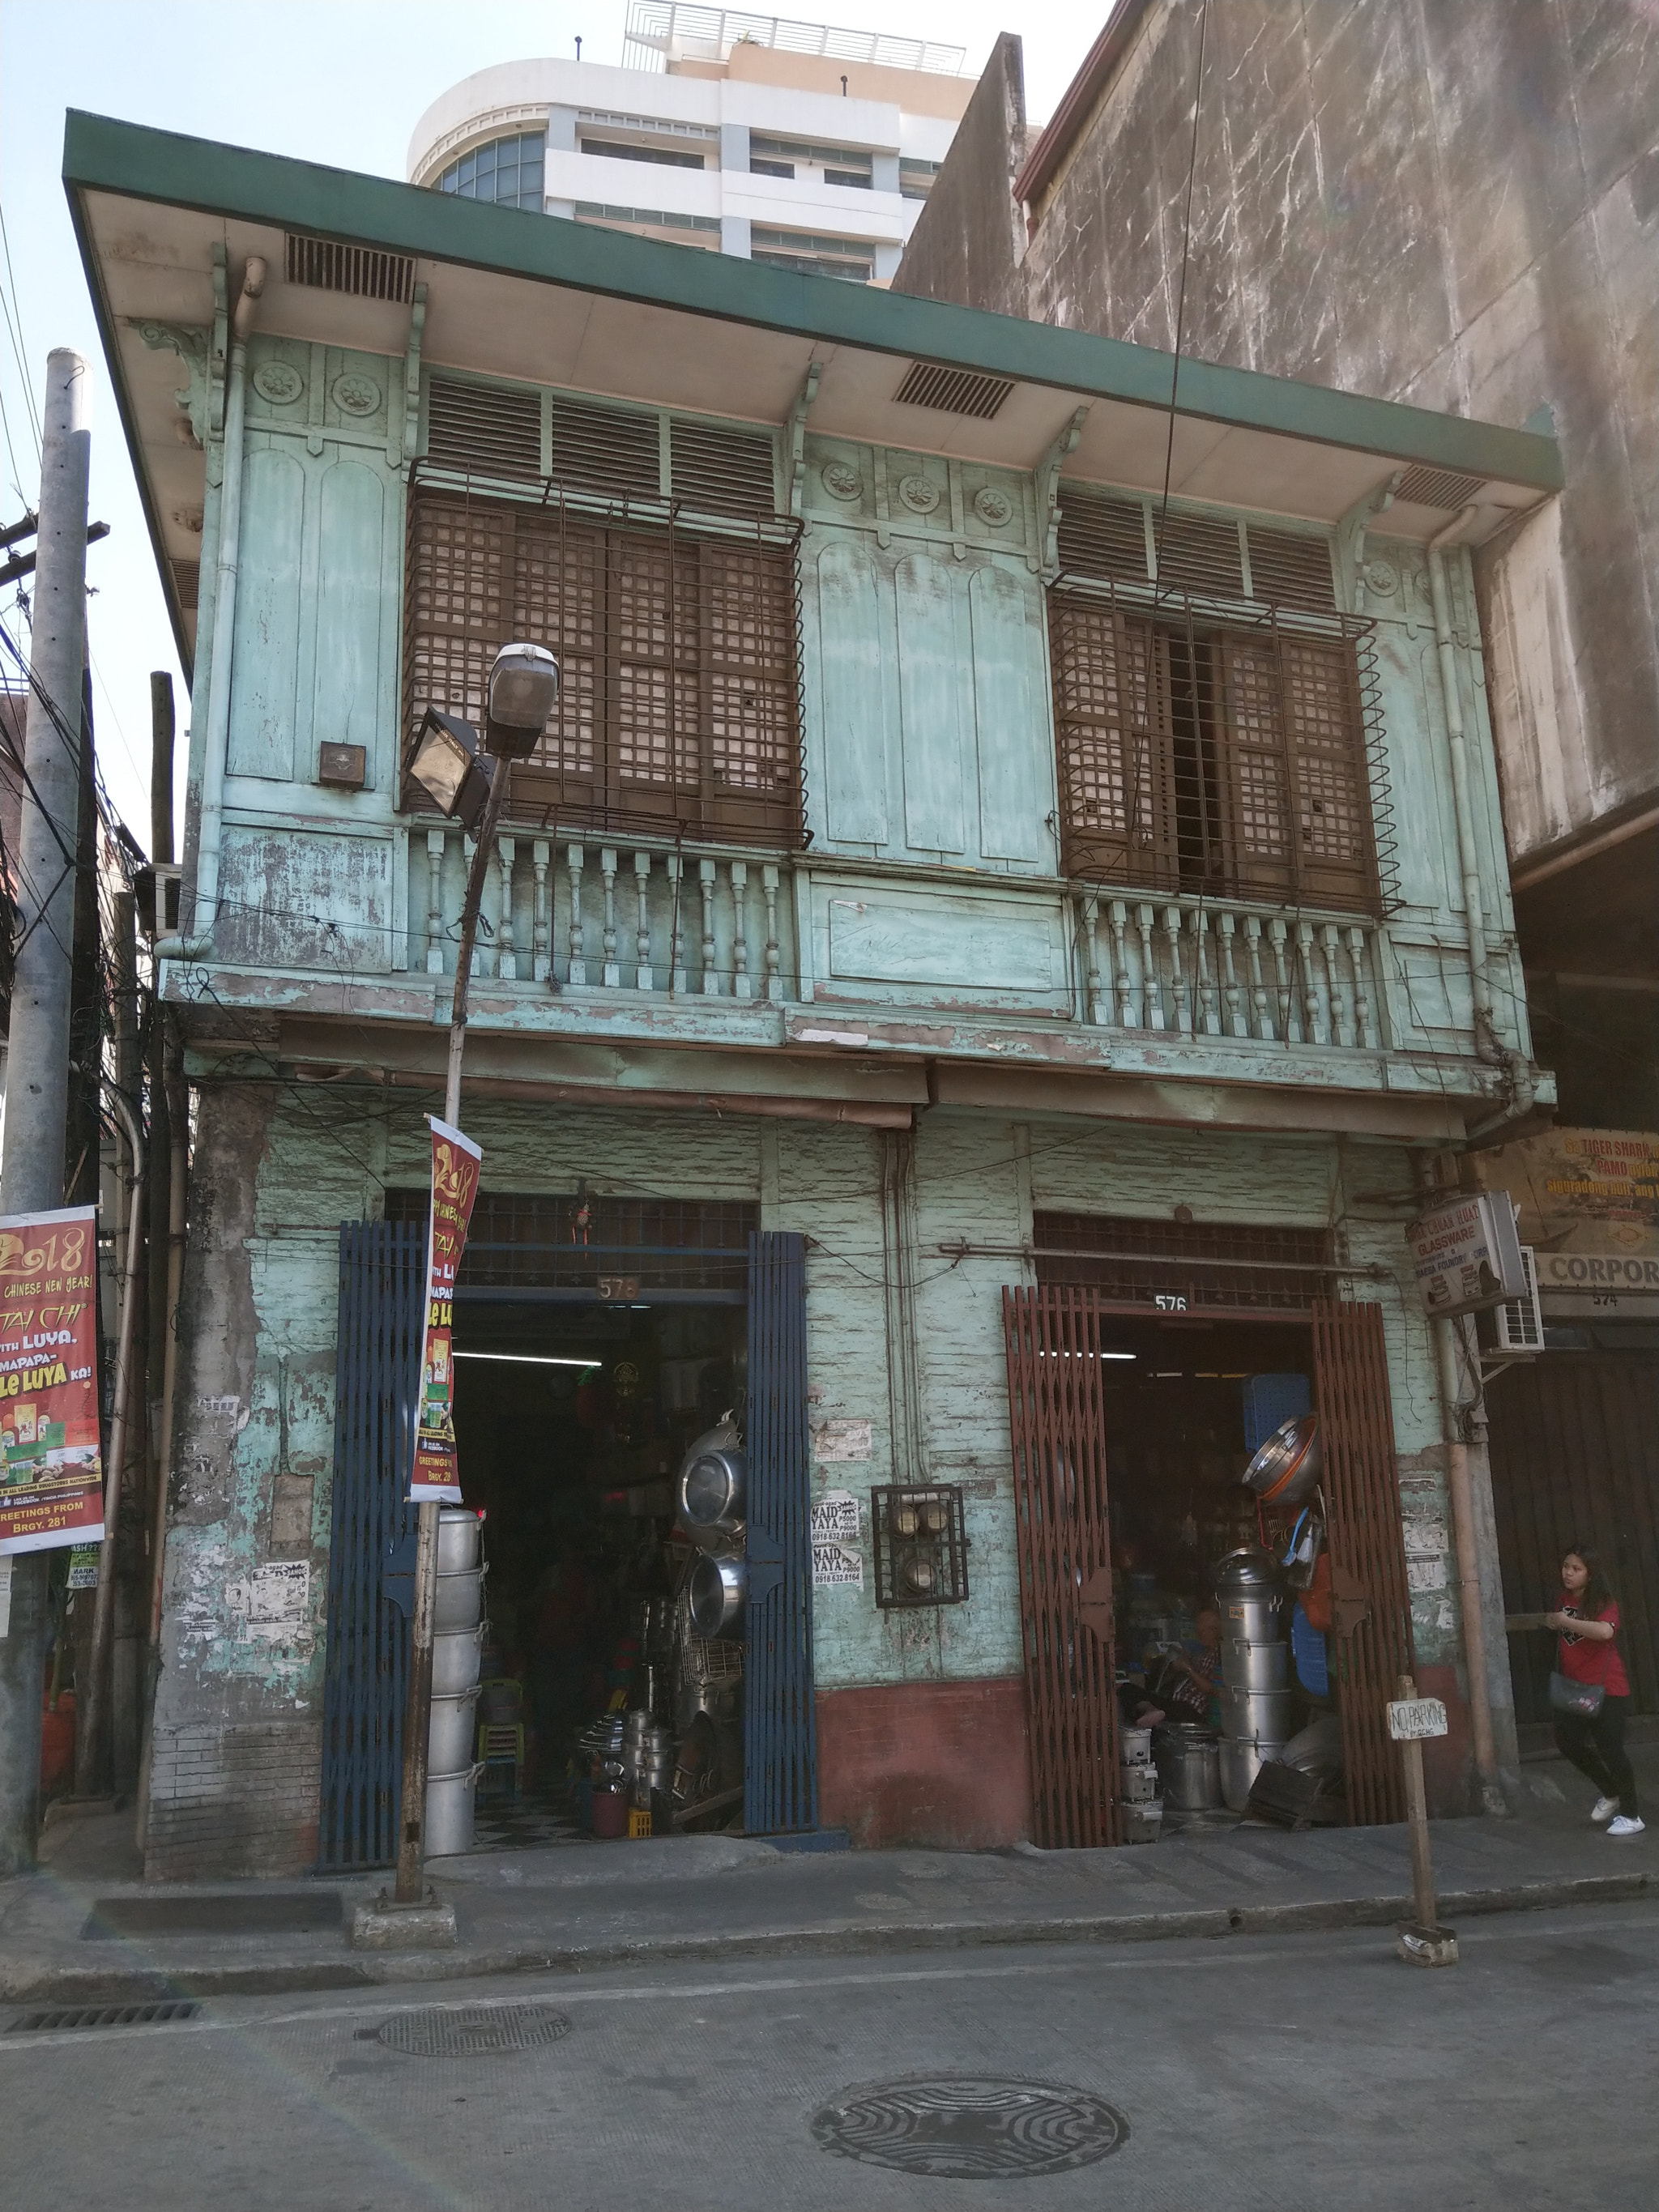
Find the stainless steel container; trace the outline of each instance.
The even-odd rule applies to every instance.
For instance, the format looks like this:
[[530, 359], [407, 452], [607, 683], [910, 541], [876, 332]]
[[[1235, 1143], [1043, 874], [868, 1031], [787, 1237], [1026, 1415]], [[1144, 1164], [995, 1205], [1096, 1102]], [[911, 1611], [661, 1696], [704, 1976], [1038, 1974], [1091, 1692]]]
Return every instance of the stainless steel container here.
[[1221, 1790], [1227, 1807], [1237, 1813], [1245, 1811], [1253, 1782], [1263, 1762], [1279, 1758], [1282, 1747], [1279, 1743], [1234, 1741], [1223, 1742], [1219, 1747], [1219, 1771]]
[[1221, 1646], [1221, 1678], [1224, 1689], [1260, 1692], [1284, 1691], [1289, 1687], [1289, 1647], [1285, 1642], [1245, 1642], [1227, 1638]]
[[1149, 1764], [1120, 1766], [1120, 1799], [1126, 1803], [1149, 1803], [1158, 1796], [1158, 1779], [1156, 1769]]
[[435, 1579], [434, 1633], [471, 1628], [482, 1620], [483, 1607], [483, 1583], [489, 1569], [483, 1565], [452, 1573], [440, 1573]]
[[1261, 1692], [1223, 1687], [1219, 1693], [1224, 1734], [1230, 1741], [1284, 1743], [1291, 1733], [1293, 1697], [1290, 1690]]
[[450, 1696], [471, 1686], [479, 1680], [484, 1629], [482, 1622], [471, 1627], [434, 1634], [433, 1647], [433, 1696]]
[[690, 1608], [691, 1625], [697, 1633], [707, 1638], [740, 1638], [746, 1626], [747, 1566], [745, 1561], [705, 1553], [695, 1562], [690, 1583]]
[[440, 1510], [437, 1550], [437, 1571], [440, 1576], [465, 1572], [477, 1567], [480, 1559], [482, 1522], [477, 1511], [465, 1507], [443, 1506]]
[[1222, 1593], [1218, 1600], [1224, 1641], [1266, 1644], [1282, 1640], [1283, 1600], [1277, 1593], [1268, 1596], [1247, 1596]]
[[1262, 1597], [1281, 1594], [1285, 1587], [1283, 1570], [1272, 1553], [1259, 1545], [1248, 1545], [1236, 1549], [1215, 1562], [1212, 1571], [1214, 1589], [1218, 1597]]
[[1120, 1732], [1120, 1759], [1125, 1766], [1143, 1765], [1150, 1766], [1152, 1761], [1152, 1730], [1149, 1728], [1123, 1728]]
[[428, 1739], [428, 1772], [453, 1772], [469, 1764], [474, 1756], [477, 1736], [476, 1707], [479, 1693], [477, 1683], [466, 1690], [442, 1696], [434, 1695], [431, 1700]]
[[1218, 1743], [1209, 1732], [1176, 1723], [1159, 1730], [1156, 1745], [1157, 1769], [1166, 1805], [1174, 1810], [1213, 1810], [1222, 1802]]
[[484, 1770], [475, 1762], [453, 1772], [429, 1775], [427, 1784], [424, 1855], [428, 1860], [466, 1853], [472, 1849], [477, 1783]]

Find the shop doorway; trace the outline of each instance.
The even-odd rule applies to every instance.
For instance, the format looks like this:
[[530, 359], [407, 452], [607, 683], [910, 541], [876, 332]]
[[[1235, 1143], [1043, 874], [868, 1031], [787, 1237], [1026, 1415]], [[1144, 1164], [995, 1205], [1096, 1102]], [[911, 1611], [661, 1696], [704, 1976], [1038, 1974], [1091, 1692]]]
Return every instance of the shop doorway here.
[[[700, 1784], [676, 1829], [735, 1825], [749, 1834], [807, 1832], [817, 1827], [816, 1748], [811, 1659], [803, 1240], [758, 1231], [750, 1206], [484, 1194], [480, 1196], [456, 1297], [457, 1424], [465, 1498], [484, 1510], [489, 1624], [479, 1707], [485, 1760], [479, 1838], [502, 1848], [581, 1834], [595, 1725], [650, 1698], [678, 1761], [690, 1733]], [[343, 1227], [336, 1468], [331, 1542], [320, 1857], [328, 1866], [384, 1865], [393, 1856], [408, 1629], [398, 1603], [414, 1517], [404, 1502], [408, 1419], [416, 1381], [426, 1193], [389, 1192], [386, 1220]], [[687, 1443], [729, 1410], [743, 1432], [750, 1464], [743, 1630], [697, 1658], [702, 1718], [688, 1730], [683, 1542], [674, 1528], [674, 1480]]]
[[1404, 1816], [1384, 1710], [1396, 1676], [1414, 1665], [1381, 1307], [1329, 1297], [1336, 1272], [1319, 1233], [1038, 1214], [1035, 1242], [1040, 1285], [1005, 1291], [1004, 1304], [1036, 1841], [1048, 1848], [1119, 1843], [1117, 1667], [1128, 1643], [1183, 1641], [1220, 1553], [1261, 1533], [1237, 1480], [1248, 1459], [1244, 1389], [1251, 1376], [1303, 1376], [1321, 1418], [1332, 1580], [1351, 1595], [1336, 1619], [1328, 1679], [1342, 1732], [1349, 1819], [1376, 1823]]

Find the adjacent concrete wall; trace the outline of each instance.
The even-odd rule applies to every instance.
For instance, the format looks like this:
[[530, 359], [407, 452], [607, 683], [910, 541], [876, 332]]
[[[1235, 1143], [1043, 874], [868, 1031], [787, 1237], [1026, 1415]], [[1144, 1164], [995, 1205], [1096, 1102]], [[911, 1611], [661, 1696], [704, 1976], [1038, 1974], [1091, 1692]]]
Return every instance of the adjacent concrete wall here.
[[[1230, 1], [1209, 12], [1182, 337], [1187, 354], [1517, 426], [1551, 410], [1568, 477], [1560, 506], [1478, 556], [1512, 858], [1520, 860], [1651, 801], [1659, 776], [1655, 579], [1659, 573], [1659, 289], [1653, 283], [1659, 215], [1659, 41], [1651, 9], [1633, 0], [1390, 0]], [[999, 46], [893, 286], [1165, 348], [1173, 344], [1179, 298], [1200, 10], [1194, 0], [1156, 0], [1034, 213], [1036, 225], [1023, 255], [997, 185], [1020, 161], [1018, 41]]]

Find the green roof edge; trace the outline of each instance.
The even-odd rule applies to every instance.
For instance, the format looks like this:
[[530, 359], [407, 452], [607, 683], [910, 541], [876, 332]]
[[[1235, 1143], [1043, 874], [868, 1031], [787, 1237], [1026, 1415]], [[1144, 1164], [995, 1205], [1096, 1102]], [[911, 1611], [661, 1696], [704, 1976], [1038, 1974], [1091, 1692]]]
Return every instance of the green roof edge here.
[[[1176, 366], [1171, 355], [1117, 340], [783, 270], [447, 195], [413, 185], [71, 110], [66, 115], [63, 179], [70, 197], [96, 190], [296, 230], [799, 335], [811, 340], [915, 357], [1102, 398], [1167, 410]], [[1565, 482], [1557, 441], [1544, 435], [1185, 357], [1179, 362], [1178, 407], [1181, 415], [1554, 491]], [[91, 276], [90, 242], [76, 207], [76, 228]]]

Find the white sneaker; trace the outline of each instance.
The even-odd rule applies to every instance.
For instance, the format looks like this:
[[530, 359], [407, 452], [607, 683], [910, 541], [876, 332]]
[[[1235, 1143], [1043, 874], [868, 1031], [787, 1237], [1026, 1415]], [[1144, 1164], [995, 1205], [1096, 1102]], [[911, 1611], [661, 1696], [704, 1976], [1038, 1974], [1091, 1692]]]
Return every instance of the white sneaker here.
[[1620, 1801], [1617, 1797], [1600, 1796], [1596, 1802], [1589, 1816], [1595, 1824], [1601, 1826], [1610, 1821], [1619, 1810]]
[[1628, 1837], [1644, 1832], [1645, 1824], [1640, 1818], [1619, 1815], [1611, 1820], [1605, 1832], [1611, 1837]]

